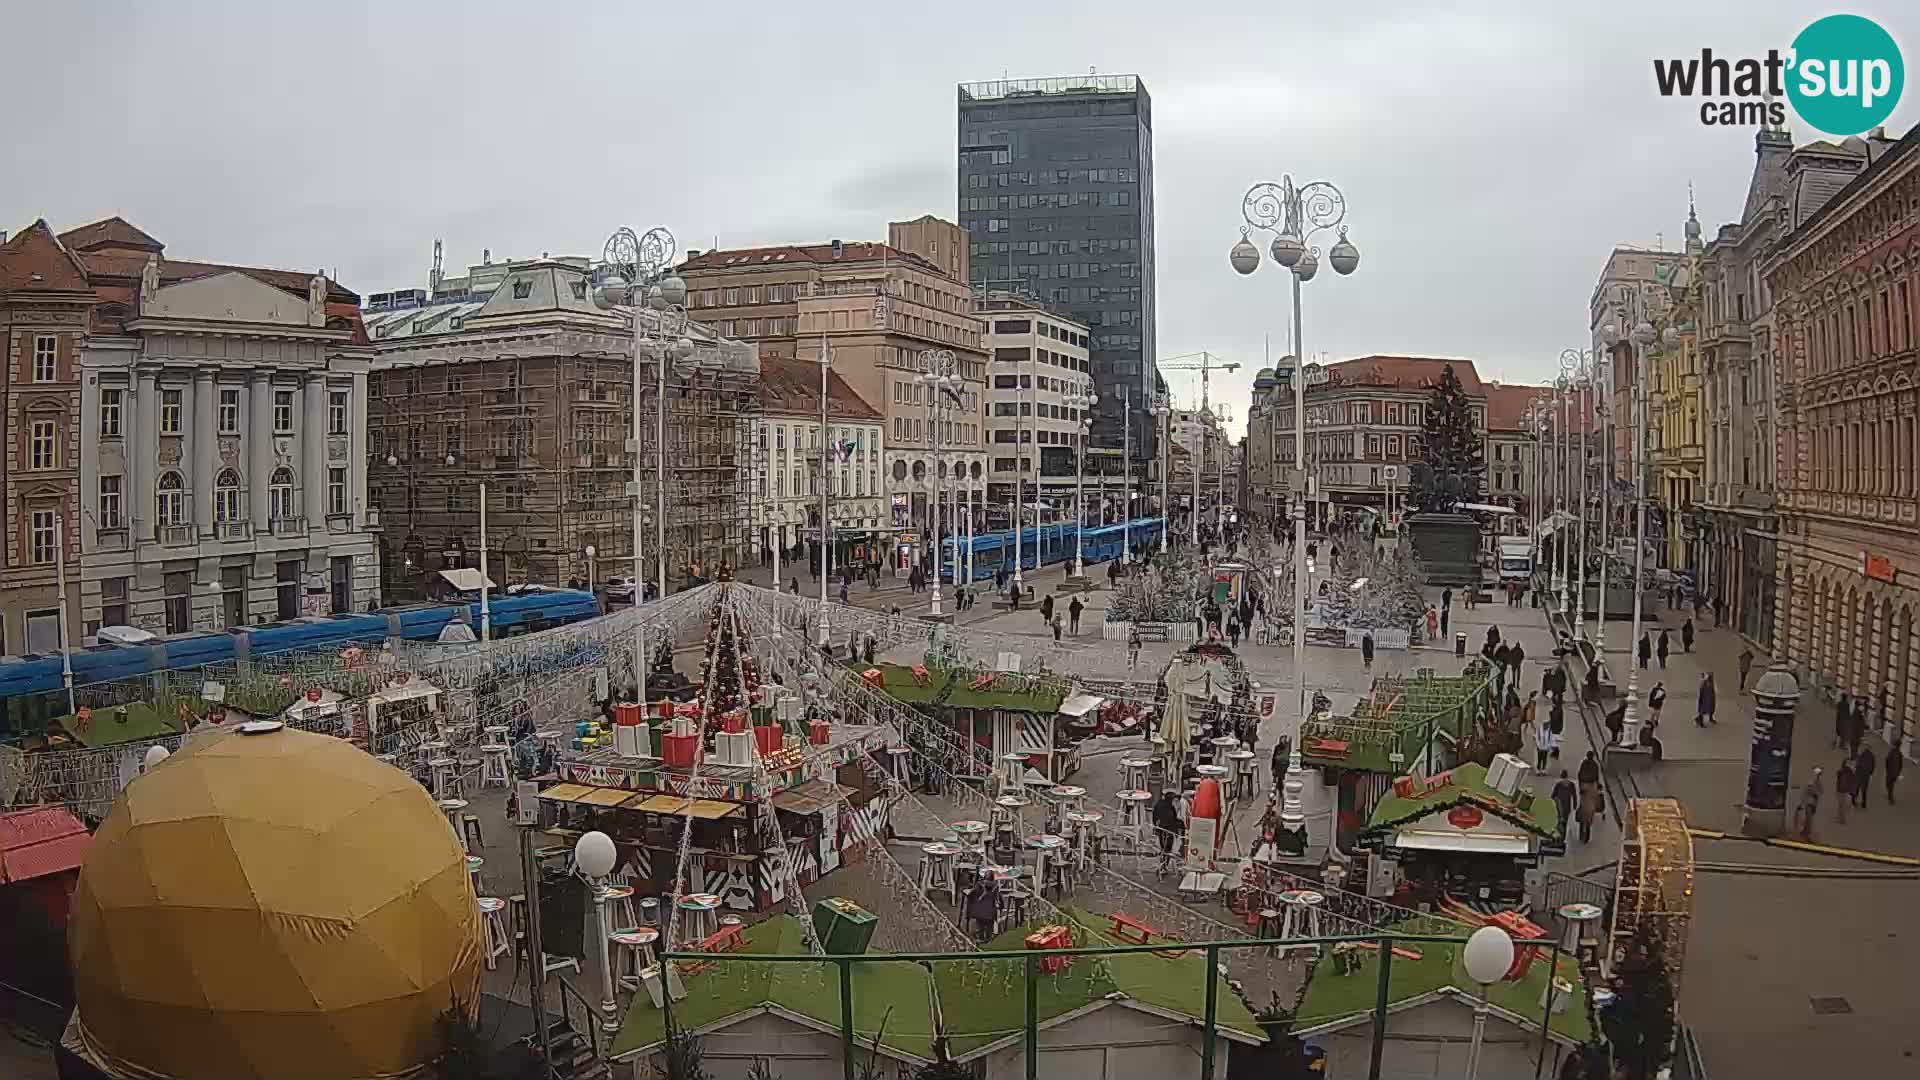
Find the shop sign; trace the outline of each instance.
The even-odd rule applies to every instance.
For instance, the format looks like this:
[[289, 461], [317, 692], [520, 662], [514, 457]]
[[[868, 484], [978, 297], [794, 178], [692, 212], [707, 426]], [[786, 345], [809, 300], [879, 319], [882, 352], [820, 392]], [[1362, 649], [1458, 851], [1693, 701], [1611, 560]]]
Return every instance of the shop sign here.
[[1891, 584], [1896, 582], [1897, 572], [1890, 558], [1862, 550], [1861, 555], [1861, 571], [1866, 578]]
[[1469, 805], [1462, 805], [1452, 808], [1446, 815], [1447, 822], [1456, 828], [1463, 830], [1470, 830], [1480, 825], [1484, 820], [1484, 813], [1476, 807]]

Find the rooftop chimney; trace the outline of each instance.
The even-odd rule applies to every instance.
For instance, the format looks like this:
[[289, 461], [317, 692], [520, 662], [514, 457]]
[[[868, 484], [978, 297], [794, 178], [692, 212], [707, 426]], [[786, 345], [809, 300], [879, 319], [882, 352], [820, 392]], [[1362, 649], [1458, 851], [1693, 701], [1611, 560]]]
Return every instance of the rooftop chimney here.
[[839, 259], [842, 257], [843, 249], [843, 242], [838, 239], [831, 240], [831, 248], [832, 258]]

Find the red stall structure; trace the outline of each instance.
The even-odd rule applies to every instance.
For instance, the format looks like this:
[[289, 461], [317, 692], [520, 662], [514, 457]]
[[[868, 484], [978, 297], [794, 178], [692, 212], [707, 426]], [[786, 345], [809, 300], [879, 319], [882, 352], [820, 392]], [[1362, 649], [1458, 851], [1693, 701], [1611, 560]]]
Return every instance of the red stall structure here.
[[71, 1001], [66, 945], [66, 930], [72, 893], [93, 841], [82, 822], [63, 806], [40, 806], [0, 814], [0, 980], [52, 1001]]

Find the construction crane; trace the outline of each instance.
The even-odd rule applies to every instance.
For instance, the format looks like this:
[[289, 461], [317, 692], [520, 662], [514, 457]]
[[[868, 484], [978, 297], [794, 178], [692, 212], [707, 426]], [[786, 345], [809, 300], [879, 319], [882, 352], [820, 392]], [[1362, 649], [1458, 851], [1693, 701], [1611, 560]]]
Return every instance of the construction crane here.
[[[1199, 371], [1201, 376], [1202, 397], [1201, 416], [1202, 430], [1196, 446], [1194, 466], [1194, 491], [1189, 523], [1190, 540], [1197, 546], [1200, 508], [1201, 475], [1203, 471], [1206, 439], [1205, 425], [1212, 417], [1210, 405], [1210, 374], [1214, 371], [1232, 372], [1238, 370], [1241, 364], [1237, 362], [1225, 361], [1209, 352], [1200, 352], [1184, 354], [1159, 361], [1156, 365], [1160, 371]], [[1224, 477], [1220, 497], [1224, 501]]]

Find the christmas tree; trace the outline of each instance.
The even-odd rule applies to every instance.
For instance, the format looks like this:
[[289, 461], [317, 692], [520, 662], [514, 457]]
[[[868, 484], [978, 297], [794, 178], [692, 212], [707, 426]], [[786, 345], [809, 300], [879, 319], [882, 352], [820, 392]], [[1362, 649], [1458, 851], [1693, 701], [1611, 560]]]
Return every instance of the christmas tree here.
[[1418, 511], [1429, 513], [1452, 513], [1460, 503], [1476, 501], [1482, 494], [1485, 465], [1481, 435], [1474, 422], [1472, 405], [1450, 363], [1444, 367], [1439, 381], [1432, 389], [1424, 411], [1420, 461], [1412, 467], [1411, 501]]
[[739, 621], [717, 607], [709, 618], [706, 653], [701, 662], [702, 679], [705, 684], [710, 716], [720, 716], [746, 706], [749, 698], [758, 687], [758, 680], [751, 657], [744, 648], [746, 642], [741, 634]]

